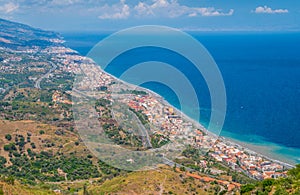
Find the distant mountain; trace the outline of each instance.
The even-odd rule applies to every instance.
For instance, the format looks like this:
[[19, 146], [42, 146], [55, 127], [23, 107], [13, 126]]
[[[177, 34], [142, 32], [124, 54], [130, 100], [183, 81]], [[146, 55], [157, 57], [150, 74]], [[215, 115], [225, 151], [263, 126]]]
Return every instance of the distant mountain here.
[[6, 47], [14, 49], [16, 49], [20, 47], [28, 47], [30, 48], [34, 46], [41, 47], [45, 47], [51, 45], [59, 45], [63, 42], [60, 35], [57, 33], [43, 30], [31, 27], [27, 25], [14, 22], [2, 19], [0, 19], [0, 47]]

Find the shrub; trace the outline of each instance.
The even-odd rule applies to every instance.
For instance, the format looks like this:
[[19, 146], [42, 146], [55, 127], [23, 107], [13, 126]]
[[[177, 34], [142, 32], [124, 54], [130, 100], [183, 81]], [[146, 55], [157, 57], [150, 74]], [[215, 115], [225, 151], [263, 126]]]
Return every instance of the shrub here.
[[7, 151], [11, 151], [16, 150], [16, 147], [14, 143], [9, 143], [11, 144], [4, 145], [4, 150]]
[[241, 194], [248, 193], [246, 192], [250, 192], [256, 187], [252, 184], [245, 184], [247, 185], [242, 185], [241, 188]]
[[0, 157], [0, 165], [2, 165], [6, 164], [7, 161], [5, 157], [1, 156]]
[[44, 130], [40, 130], [39, 133], [41, 135], [45, 133], [45, 131]]
[[34, 143], [31, 143], [31, 146], [34, 150], [36, 147]]
[[6, 134], [5, 137], [9, 142], [12, 138], [13, 137], [9, 134]]

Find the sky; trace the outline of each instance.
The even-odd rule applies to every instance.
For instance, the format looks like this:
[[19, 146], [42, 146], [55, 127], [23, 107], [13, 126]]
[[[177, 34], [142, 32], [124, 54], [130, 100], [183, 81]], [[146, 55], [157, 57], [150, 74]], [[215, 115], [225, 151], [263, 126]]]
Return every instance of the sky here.
[[140, 25], [163, 25], [187, 31], [300, 31], [300, 0], [0, 0], [0, 17], [6, 19], [28, 24], [35, 27], [63, 32], [74, 31], [113, 31], [135, 26]]

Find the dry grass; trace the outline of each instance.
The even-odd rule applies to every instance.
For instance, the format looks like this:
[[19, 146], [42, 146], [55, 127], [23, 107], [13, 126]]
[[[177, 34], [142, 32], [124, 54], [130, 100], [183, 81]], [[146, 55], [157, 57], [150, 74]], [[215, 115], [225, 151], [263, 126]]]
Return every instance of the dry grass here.
[[174, 172], [172, 169], [164, 167], [156, 170], [135, 172], [130, 173], [125, 176], [120, 176], [106, 181], [101, 185], [92, 184], [88, 189], [89, 193], [94, 194], [120, 194], [124, 195], [126, 194], [130, 195], [139, 194], [151, 194], [155, 195], [162, 194], [199, 194], [203, 195], [211, 193], [205, 191], [204, 188], [209, 188], [211, 184], [205, 184], [198, 180], [195, 180], [189, 177], [186, 177], [177, 172]]
[[[27, 148], [31, 148], [34, 152], [38, 153], [42, 151], [50, 151], [54, 154], [60, 152], [66, 155], [73, 153], [78, 157], [87, 155], [87, 150], [83, 143], [80, 143], [77, 147], [75, 143], [79, 141], [78, 135], [72, 132], [63, 129], [64, 134], [60, 135], [55, 134], [59, 131], [63, 130], [57, 127], [47, 124], [43, 124], [33, 121], [14, 121], [0, 120], [0, 155], [5, 157], [9, 160], [8, 153], [3, 148], [5, 144], [8, 144], [14, 141], [16, 135], [23, 135], [26, 141], [28, 136], [27, 133], [31, 133], [31, 142], [35, 144], [36, 149], [32, 149], [30, 143], [27, 143], [24, 148], [26, 152]], [[5, 139], [5, 134], [9, 134], [13, 137], [11, 141]], [[54, 146], [48, 147], [47, 144], [52, 144], [53, 142]], [[40, 134], [40, 130], [44, 130], [44, 134]]]
[[8, 195], [52, 195], [56, 194], [52, 191], [47, 190], [43, 189], [39, 189], [38, 187], [33, 187], [25, 186], [18, 184], [10, 185], [5, 183], [1, 183], [0, 181], [0, 192], [2, 188], [2, 190], [3, 194]]

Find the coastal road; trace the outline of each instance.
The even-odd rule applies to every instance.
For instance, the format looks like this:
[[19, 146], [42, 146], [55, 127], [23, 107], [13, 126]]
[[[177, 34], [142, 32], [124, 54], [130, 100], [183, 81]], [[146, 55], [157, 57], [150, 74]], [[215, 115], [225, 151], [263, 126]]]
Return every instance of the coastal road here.
[[37, 79], [35, 84], [34, 87], [38, 89], [41, 89], [40, 84], [43, 79], [48, 78], [51, 73], [57, 68], [57, 64], [56, 66], [53, 62], [49, 62], [52, 66], [52, 67], [48, 72], [38, 79]]

